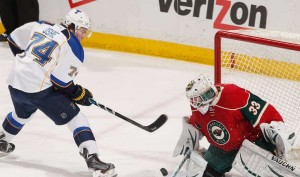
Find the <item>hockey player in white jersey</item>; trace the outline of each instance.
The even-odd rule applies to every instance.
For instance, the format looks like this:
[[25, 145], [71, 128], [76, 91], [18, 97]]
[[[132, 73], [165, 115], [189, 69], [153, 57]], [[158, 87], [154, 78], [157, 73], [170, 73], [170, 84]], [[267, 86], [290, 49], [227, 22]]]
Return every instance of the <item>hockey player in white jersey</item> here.
[[89, 99], [93, 97], [92, 93], [87, 89], [73, 81], [78, 73], [84, 61], [84, 51], [80, 41], [85, 38], [91, 36], [91, 22], [87, 14], [82, 11], [73, 8], [66, 16], [64, 23], [60, 24], [52, 24], [42, 21], [28, 23], [13, 31], [8, 38], [10, 49], [15, 56], [15, 60], [8, 78], [9, 90], [14, 107], [13, 111], [8, 113], [2, 125], [2, 129], [0, 132], [0, 155], [6, 155], [14, 151], [15, 146], [11, 141], [21, 130], [24, 125], [29, 121], [37, 109], [41, 110], [45, 114], [57, 125], [67, 125], [73, 134], [74, 139], [79, 149], [80, 153], [84, 158], [90, 171], [92, 172], [94, 177], [116, 177], [115, 166], [110, 163], [105, 163], [98, 158], [98, 151], [94, 136], [86, 117], [81, 112], [77, 104], [87, 106], [91, 105]]

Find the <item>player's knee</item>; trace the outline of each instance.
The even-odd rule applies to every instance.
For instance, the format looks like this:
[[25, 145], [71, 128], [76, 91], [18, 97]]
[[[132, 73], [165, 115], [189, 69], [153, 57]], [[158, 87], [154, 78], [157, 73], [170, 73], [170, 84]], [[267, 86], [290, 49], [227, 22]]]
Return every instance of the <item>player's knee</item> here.
[[223, 173], [221, 173], [217, 171], [213, 168], [208, 165], [207, 166], [204, 172], [203, 177], [225, 177], [225, 174]]

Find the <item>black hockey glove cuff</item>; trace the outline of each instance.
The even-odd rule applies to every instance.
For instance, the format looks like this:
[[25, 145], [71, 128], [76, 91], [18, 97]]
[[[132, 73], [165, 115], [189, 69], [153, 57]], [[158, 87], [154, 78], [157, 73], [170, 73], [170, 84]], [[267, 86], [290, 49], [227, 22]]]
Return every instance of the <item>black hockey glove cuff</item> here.
[[76, 85], [76, 90], [74, 94], [70, 95], [70, 98], [78, 104], [85, 106], [90, 106], [92, 103], [88, 100], [91, 98], [93, 98], [93, 94], [87, 89], [79, 85]]

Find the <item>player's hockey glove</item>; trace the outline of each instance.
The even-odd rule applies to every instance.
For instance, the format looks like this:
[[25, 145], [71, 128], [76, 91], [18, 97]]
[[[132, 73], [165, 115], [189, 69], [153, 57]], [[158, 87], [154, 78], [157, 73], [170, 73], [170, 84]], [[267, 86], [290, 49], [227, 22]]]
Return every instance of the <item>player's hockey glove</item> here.
[[90, 106], [92, 103], [88, 100], [91, 98], [93, 98], [93, 94], [87, 89], [79, 85], [76, 85], [76, 89], [75, 93], [70, 96], [70, 98], [78, 104], [85, 106]]

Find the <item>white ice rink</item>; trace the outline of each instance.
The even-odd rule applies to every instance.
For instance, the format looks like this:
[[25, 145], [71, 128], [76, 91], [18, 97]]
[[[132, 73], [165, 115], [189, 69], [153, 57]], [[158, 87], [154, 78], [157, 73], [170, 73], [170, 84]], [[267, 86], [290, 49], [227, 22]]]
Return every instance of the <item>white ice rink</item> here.
[[[186, 115], [190, 115], [190, 107], [185, 95], [185, 85], [199, 73], [206, 73], [212, 76], [213, 68], [209, 66], [190, 63], [174, 60], [131, 54], [99, 50], [85, 49], [86, 55], [85, 64], [74, 82], [82, 85], [92, 91], [96, 100], [110, 108], [142, 124], [148, 125], [163, 113], [169, 116], [167, 123], [155, 132], [150, 133], [138, 128], [123, 120], [95, 106], [81, 107], [83, 112], [88, 118], [95, 135], [100, 152], [100, 158], [104, 161], [114, 163], [119, 177], [162, 177], [159, 170], [162, 166], [172, 172], [183, 157], [172, 158], [172, 153], [181, 132], [181, 118]], [[16, 149], [11, 156], [0, 159], [0, 177], [87, 177], [91, 176], [82, 157], [79, 155], [77, 147], [73, 140], [72, 134], [66, 126], [57, 126], [49, 119], [40, 112], [37, 112], [32, 120], [26, 124], [20, 133], [12, 142], [16, 145]], [[14, 59], [7, 45], [2, 43], [0, 47], [0, 66], [1, 70], [0, 81], [0, 123], [13, 108], [5, 80]], [[238, 172], [232, 171], [227, 176], [241, 177]], [[178, 176], [184, 176], [183, 172]]]

